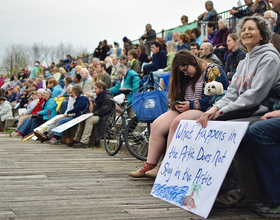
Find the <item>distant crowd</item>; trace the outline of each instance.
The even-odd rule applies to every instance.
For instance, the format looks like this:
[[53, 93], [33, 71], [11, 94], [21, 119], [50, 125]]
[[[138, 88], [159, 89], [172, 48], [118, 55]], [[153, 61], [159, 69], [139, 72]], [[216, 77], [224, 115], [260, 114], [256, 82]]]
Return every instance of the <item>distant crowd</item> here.
[[[128, 96], [128, 104], [132, 102], [133, 94], [146, 82], [149, 75], [153, 76], [155, 81], [164, 90], [169, 91], [170, 109], [155, 120], [152, 124], [147, 161], [143, 167], [130, 173], [130, 177], [156, 177], [161, 156], [168, 148], [181, 119], [197, 120], [204, 128], [209, 120], [242, 120], [251, 122], [245, 137], [251, 153], [254, 166], [264, 203], [254, 204], [253, 209], [264, 217], [280, 218], [280, 203], [279, 142], [280, 94], [280, 61], [280, 0], [255, 0], [245, 0], [246, 8], [242, 10], [231, 9], [229, 13], [239, 20], [237, 27], [231, 25], [231, 21], [219, 17], [212, 1], [207, 1], [205, 5], [206, 11], [198, 16], [198, 27], [181, 33], [177, 32], [173, 33], [172, 40], [165, 42], [164, 38], [158, 38], [151, 24], [146, 24], [146, 30], [140, 39], [139, 44], [133, 44], [127, 37], [123, 37], [123, 47], [117, 42], [110, 46], [105, 39], [95, 49], [91, 63], [86, 55], [80, 60], [69, 55], [57, 65], [53, 61], [48, 67], [37, 60], [31, 71], [20, 69], [10, 77], [0, 74], [0, 104], [1, 128], [4, 127], [5, 120], [11, 119], [16, 120], [17, 127], [10, 137], [27, 137], [40, 125], [55, 118], [46, 130], [33, 132], [41, 142], [47, 141], [51, 144], [63, 144], [62, 135], [66, 136], [65, 142], [69, 147], [82, 148], [90, 147], [92, 137], [96, 146], [104, 136], [104, 127], [109, 114], [119, 106], [115, 103], [122, 103], [126, 97], [120, 92], [120, 88], [129, 88], [133, 90]], [[214, 206], [228, 208], [244, 202], [245, 193], [240, 185], [233, 161]], [[70, 135], [70, 129], [63, 132], [51, 130], [80, 116], [92, 113], [88, 118], [79, 124], [75, 135]], [[211, 82], [220, 83], [223, 93], [221, 99], [216, 102], [211, 95], [205, 94], [205, 86]], [[208, 36], [201, 36], [200, 25], [207, 21]], [[24, 109], [18, 118], [14, 118], [14, 109]], [[182, 25], [188, 25], [188, 17], [184, 14], [181, 18]]]

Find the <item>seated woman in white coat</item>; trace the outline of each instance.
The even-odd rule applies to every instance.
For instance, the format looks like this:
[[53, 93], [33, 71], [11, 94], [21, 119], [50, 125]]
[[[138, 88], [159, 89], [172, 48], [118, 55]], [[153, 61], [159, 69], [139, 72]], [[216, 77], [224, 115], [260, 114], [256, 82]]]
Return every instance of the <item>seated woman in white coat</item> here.
[[12, 119], [13, 117], [12, 108], [10, 104], [6, 99], [5, 97], [0, 97], [0, 129], [1, 131], [4, 127], [4, 121], [7, 119]]

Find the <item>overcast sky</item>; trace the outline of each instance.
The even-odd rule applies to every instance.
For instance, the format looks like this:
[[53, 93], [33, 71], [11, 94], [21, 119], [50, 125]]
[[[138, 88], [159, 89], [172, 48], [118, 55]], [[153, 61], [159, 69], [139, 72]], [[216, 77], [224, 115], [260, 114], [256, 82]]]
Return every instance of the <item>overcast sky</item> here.
[[[76, 48], [87, 48], [88, 52], [92, 53], [100, 40], [106, 39], [110, 45], [115, 41], [119, 42], [122, 48], [122, 38], [125, 36], [132, 40], [136, 39], [144, 33], [146, 23], [151, 23], [156, 32], [174, 27], [180, 25], [180, 19], [181, 15], [187, 15], [190, 21], [196, 19], [198, 15], [205, 11], [204, 4], [206, 0], [140, 0], [142, 1], [126, 0], [60, 0], [2, 0], [0, 11], [1, 26], [0, 45], [0, 54], [3, 54], [4, 49], [7, 45], [23, 43], [21, 44], [31, 45], [35, 42], [39, 42], [51, 46], [56, 46], [61, 42], [70, 43]], [[237, 0], [213, 0], [215, 9], [219, 12], [228, 10], [237, 5]], [[240, 2], [244, 4], [243, 0]]]

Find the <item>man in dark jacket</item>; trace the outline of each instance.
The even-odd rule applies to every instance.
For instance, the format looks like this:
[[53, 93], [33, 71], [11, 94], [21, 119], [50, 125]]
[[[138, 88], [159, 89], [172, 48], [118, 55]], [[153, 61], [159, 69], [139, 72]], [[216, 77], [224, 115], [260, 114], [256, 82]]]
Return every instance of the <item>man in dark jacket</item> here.
[[235, 16], [236, 17], [241, 18], [246, 16], [250, 16], [251, 14], [251, 10], [253, 3], [253, 1], [251, 0], [244, 0], [244, 1], [247, 6], [245, 9], [242, 9], [238, 10], [234, 9], [230, 10], [230, 14]]
[[278, 21], [277, 19], [276, 26], [274, 28], [274, 33], [276, 34], [280, 34], [280, 0], [270, 0], [271, 6], [272, 4], [272, 9], [276, 12], [278, 16]]
[[222, 63], [218, 57], [213, 53], [213, 47], [211, 43], [205, 42], [207, 43], [203, 43], [200, 48], [200, 57], [203, 58], [208, 59], [219, 65], [223, 68], [224, 68], [224, 67]]
[[152, 59], [152, 63], [150, 64], [145, 65], [143, 69], [144, 71], [144, 75], [148, 75], [151, 71], [155, 71], [159, 69], [163, 69], [166, 67], [167, 63], [167, 55], [165, 51], [161, 50], [161, 44], [158, 42], [156, 41], [152, 43], [151, 48], [151, 49], [153, 53]]
[[151, 43], [156, 40], [156, 33], [154, 29], [153, 31], [151, 24], [147, 24], [146, 27], [146, 33], [143, 35], [142, 35], [141, 39], [144, 40], [146, 40], [145, 45], [147, 49], [147, 54], [150, 55], [151, 49]]
[[97, 131], [98, 129], [97, 135], [95, 138], [95, 143], [98, 143], [103, 136], [103, 133], [105, 125], [106, 119], [109, 115], [115, 108], [115, 103], [111, 100], [112, 96], [112, 94], [107, 91], [106, 84], [103, 82], [96, 82], [94, 86], [94, 93], [95, 91], [97, 97], [94, 101], [90, 100], [90, 111], [92, 108], [93, 115], [86, 120], [81, 122], [78, 127], [74, 140], [69, 146], [73, 146], [75, 148], [85, 148], [89, 147], [89, 143], [93, 128], [96, 124], [98, 127]]

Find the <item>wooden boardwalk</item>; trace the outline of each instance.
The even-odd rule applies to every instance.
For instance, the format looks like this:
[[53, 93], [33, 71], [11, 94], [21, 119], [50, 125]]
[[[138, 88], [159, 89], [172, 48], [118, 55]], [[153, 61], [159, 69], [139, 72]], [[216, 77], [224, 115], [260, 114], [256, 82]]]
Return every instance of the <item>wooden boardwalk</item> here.
[[[137, 160], [127, 153], [119, 153], [113, 157], [108, 156], [104, 150], [98, 149], [76, 149], [70, 148], [65, 145], [57, 145], [41, 144], [37, 141], [31, 141], [23, 142], [16, 138], [10, 138], [7, 133], [0, 132], [0, 219], [114, 219], [204, 219], [170, 204], [150, 196], [150, 192], [153, 184], [153, 180], [147, 179], [135, 179], [128, 176], [128, 173], [140, 167], [143, 163]], [[237, 209], [219, 210], [213, 209], [208, 219], [261, 219], [258, 215], [254, 213], [249, 209]]]

